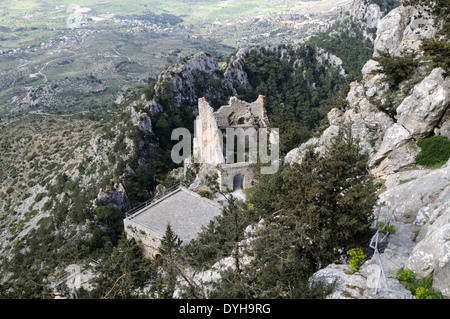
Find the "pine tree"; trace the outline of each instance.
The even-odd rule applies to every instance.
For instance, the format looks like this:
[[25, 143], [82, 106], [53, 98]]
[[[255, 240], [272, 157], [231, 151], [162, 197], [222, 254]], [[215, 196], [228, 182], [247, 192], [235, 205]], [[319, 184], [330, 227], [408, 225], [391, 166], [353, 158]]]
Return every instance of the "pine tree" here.
[[156, 275], [154, 266], [152, 261], [143, 257], [141, 247], [133, 240], [130, 241], [124, 236], [120, 238], [117, 246], [113, 249], [109, 258], [103, 261], [100, 266], [102, 270], [100, 276], [94, 279], [92, 283], [95, 288], [89, 292], [82, 289], [78, 292], [78, 298], [84, 298], [107, 299], [134, 298], [139, 295], [134, 293], [143, 289], [148, 283], [154, 279]]
[[156, 263], [159, 270], [157, 278], [152, 286], [152, 292], [154, 297], [166, 299], [169, 298], [173, 298], [173, 295], [176, 288], [177, 281], [177, 277], [180, 271], [179, 266], [180, 261], [179, 256], [180, 249], [182, 242], [180, 238], [176, 234], [169, 223], [166, 227], [166, 231], [162, 239], [158, 250], [160, 253], [160, 257], [158, 257]]
[[[350, 248], [364, 246], [372, 233], [370, 229], [372, 210], [376, 202], [376, 188], [373, 178], [367, 168], [367, 156], [362, 153], [357, 141], [353, 139], [350, 127], [345, 127], [326, 150], [324, 155], [320, 156], [310, 148], [303, 157], [302, 163], [293, 165], [280, 174], [282, 182], [278, 191], [272, 187], [276, 194], [270, 194], [270, 200], [275, 200], [270, 206], [278, 213], [273, 216], [266, 214], [265, 227], [255, 242], [255, 264], [253, 268], [259, 270], [255, 276], [254, 289], [260, 297], [270, 298], [290, 296], [303, 297], [309, 294], [307, 280], [314, 272], [330, 263], [338, 260], [342, 252]], [[264, 201], [260, 199], [258, 205]]]
[[175, 233], [169, 223], [166, 227], [166, 231], [161, 241], [160, 247], [159, 248], [159, 252], [164, 255], [168, 257], [174, 257], [181, 247], [182, 241]]

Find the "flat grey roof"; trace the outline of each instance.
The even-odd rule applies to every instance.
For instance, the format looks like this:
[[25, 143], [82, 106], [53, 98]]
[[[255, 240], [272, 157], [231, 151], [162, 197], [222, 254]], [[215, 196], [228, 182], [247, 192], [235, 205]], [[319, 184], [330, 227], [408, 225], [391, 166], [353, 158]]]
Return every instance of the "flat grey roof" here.
[[170, 223], [172, 229], [185, 244], [197, 236], [203, 225], [205, 226], [216, 216], [221, 214], [222, 210], [222, 206], [206, 198], [202, 197], [198, 194], [183, 187], [181, 187], [176, 190], [163, 197], [157, 201], [126, 218], [160, 234], [161, 238], [165, 233], [167, 225]]

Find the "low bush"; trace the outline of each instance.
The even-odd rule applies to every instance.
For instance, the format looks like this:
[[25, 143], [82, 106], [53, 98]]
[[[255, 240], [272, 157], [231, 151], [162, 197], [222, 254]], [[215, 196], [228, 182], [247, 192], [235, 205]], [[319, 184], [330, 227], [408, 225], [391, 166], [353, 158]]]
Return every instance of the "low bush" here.
[[379, 62], [380, 70], [375, 70], [370, 73], [375, 74], [379, 72], [384, 74], [383, 80], [388, 84], [391, 91], [395, 91], [398, 90], [398, 87], [401, 82], [409, 78], [412, 72], [416, 69], [418, 65], [418, 61], [414, 53], [405, 53], [400, 56], [392, 56], [387, 52], [378, 51], [379, 57], [373, 57], [372, 59]]
[[443, 136], [433, 136], [428, 138], [422, 139], [417, 142], [417, 144], [421, 149], [420, 153], [416, 157], [416, 163], [417, 163], [426, 167], [437, 167], [442, 165], [446, 163], [450, 157], [450, 140]]
[[360, 248], [356, 248], [349, 250], [346, 254], [351, 257], [348, 261], [348, 265], [352, 274], [357, 270], [358, 270], [361, 265], [365, 262], [366, 258], [366, 257], [363, 252]]
[[414, 295], [416, 299], [443, 299], [442, 293], [439, 291], [432, 288], [433, 282], [433, 275], [429, 275], [422, 278], [417, 278], [416, 274], [407, 268], [401, 268], [398, 273], [396, 279], [400, 281], [405, 287], [408, 290]]

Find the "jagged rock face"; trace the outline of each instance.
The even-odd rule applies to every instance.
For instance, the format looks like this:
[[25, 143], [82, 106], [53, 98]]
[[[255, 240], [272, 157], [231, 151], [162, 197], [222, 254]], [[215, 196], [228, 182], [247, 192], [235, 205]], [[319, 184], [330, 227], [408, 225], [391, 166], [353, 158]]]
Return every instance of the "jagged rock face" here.
[[380, 146], [375, 154], [371, 159], [370, 164], [372, 166], [376, 165], [390, 153], [394, 150], [399, 148], [407, 143], [411, 140], [411, 135], [408, 130], [406, 130], [403, 126], [396, 123], [394, 123], [385, 131], [383, 139]]
[[132, 105], [126, 109], [130, 112], [130, 117], [133, 124], [133, 125], [137, 126], [140, 130], [144, 132], [153, 133], [152, 129], [152, 125], [150, 116], [145, 112], [141, 111], [137, 112]]
[[397, 123], [407, 129], [416, 140], [422, 138], [427, 137], [435, 128], [445, 113], [450, 103], [450, 82], [443, 77], [444, 69], [437, 68], [432, 71], [430, 75], [421, 82], [415, 86], [411, 95], [404, 99], [397, 109]]
[[427, 275], [433, 272], [434, 277], [433, 288], [441, 291], [444, 296], [450, 296], [450, 246], [449, 242], [450, 234], [450, 207], [447, 200], [446, 209], [444, 213], [439, 216], [434, 223], [433, 223], [426, 228], [426, 233], [423, 240], [420, 241], [414, 249], [406, 264], [406, 266], [417, 274], [422, 277]]
[[[370, 59], [362, 69], [363, 81], [352, 83], [347, 98], [348, 105], [346, 109], [334, 110], [328, 114], [330, 127], [323, 132], [322, 136], [312, 139], [288, 153], [285, 159], [288, 163], [301, 161], [301, 155], [308, 145], [314, 145], [316, 151], [321, 152], [344, 123], [350, 123], [353, 135], [360, 140], [361, 148], [368, 153], [370, 166], [373, 174], [383, 182], [386, 188], [380, 195], [378, 202], [389, 205], [394, 218], [392, 222], [396, 228], [395, 234], [390, 234], [388, 246], [380, 255], [386, 272], [392, 277], [388, 279], [391, 289], [405, 292], [394, 278], [401, 267], [408, 267], [420, 277], [433, 273], [434, 279], [433, 288], [440, 290], [445, 297], [450, 297], [450, 161], [445, 165], [437, 169], [424, 169], [416, 165], [415, 158], [421, 149], [414, 147], [416, 140], [436, 134], [450, 137], [449, 131], [450, 123], [449, 118], [450, 90], [448, 77], [444, 78], [442, 68], [436, 68], [416, 84], [409, 93], [405, 88], [403, 92], [405, 97], [398, 107], [396, 118], [391, 118], [381, 111], [371, 102], [373, 97], [379, 100], [386, 98], [387, 86], [382, 80], [383, 75], [370, 73], [379, 66], [376, 61]], [[432, 21], [425, 16], [418, 19], [416, 9], [401, 6], [393, 10], [379, 21], [374, 48], [379, 50], [386, 51], [393, 55], [400, 55], [403, 50], [417, 50], [423, 37], [431, 37], [436, 33]], [[372, 296], [370, 288], [375, 288], [371, 280], [377, 261], [373, 258], [364, 264], [356, 275], [345, 274], [345, 266], [332, 264], [315, 274], [313, 280], [329, 282], [333, 279], [338, 279], [338, 286], [330, 298], [345, 298], [349, 295], [348, 287], [358, 287], [349, 293], [355, 298], [400, 298], [392, 295]]]
[[[163, 72], [159, 76], [154, 89], [156, 97], [163, 97], [169, 95], [173, 95], [172, 105], [176, 107], [184, 107], [196, 110], [197, 103], [198, 99], [203, 97], [211, 101], [222, 101], [228, 97], [228, 93], [223, 88], [222, 81], [223, 76], [219, 68], [217, 63], [212, 56], [204, 52], [200, 52], [188, 59], [179, 63]], [[155, 99], [148, 102], [151, 111], [163, 111], [164, 107]]]
[[[384, 202], [390, 205], [395, 210], [394, 215], [397, 220], [404, 222], [415, 222], [420, 226], [424, 225], [424, 221], [428, 221], [444, 207], [448, 205], [447, 201], [450, 199], [445, 191], [450, 185], [450, 167], [447, 165], [439, 169], [431, 170], [420, 169], [422, 170], [411, 170], [394, 174], [388, 177], [387, 181], [397, 179], [403, 182], [398, 185], [390, 185], [385, 192], [380, 195], [380, 202]], [[443, 198], [439, 199], [441, 195]]]
[[[395, 5], [394, 1], [376, 1], [379, 3], [373, 3], [369, 0], [354, 0], [352, 5], [351, 16], [353, 22], [359, 25], [365, 39], [369, 40], [373, 43], [376, 37], [376, 33], [372, 30], [376, 29], [378, 23], [391, 9]], [[349, 32], [353, 32], [350, 29]], [[345, 16], [342, 18], [345, 19]]]
[[325, 66], [328, 67], [332, 67], [336, 68], [341, 76], [345, 76], [345, 71], [342, 66], [342, 60], [338, 57], [328, 52], [321, 48], [317, 48], [316, 51], [316, 56], [315, 54], [316, 59], [320, 64]]
[[[369, 154], [369, 163], [376, 177], [383, 178], [415, 163], [414, 159], [418, 151], [410, 146], [418, 139], [426, 137], [435, 132], [442, 131], [445, 135], [447, 124], [444, 117], [449, 113], [450, 89], [448, 79], [443, 77], [443, 71], [440, 67], [435, 69], [419, 83], [415, 85], [412, 91], [397, 108], [397, 117], [393, 119], [379, 109], [371, 102], [372, 98], [383, 99], [388, 87], [382, 80], [383, 75], [378, 74], [374, 75], [370, 72], [377, 69], [379, 63], [370, 59], [362, 69], [363, 78], [361, 82], [355, 82], [350, 85], [350, 90], [347, 96], [348, 107], [344, 110], [334, 111], [329, 117], [330, 125], [316, 141], [316, 151], [321, 153], [325, 147], [339, 131], [341, 123], [351, 123], [353, 137], [359, 139], [361, 148]], [[405, 49], [416, 49], [424, 35], [412, 33], [411, 30], [419, 31], [423, 29], [430, 30], [426, 35], [433, 35], [436, 31], [432, 26], [432, 19], [418, 18], [409, 15], [418, 13], [414, 8], [400, 6], [394, 9], [378, 22], [377, 37], [374, 44], [375, 48], [387, 48], [391, 54], [398, 54]], [[298, 153], [301, 147], [289, 152], [285, 160], [289, 163], [299, 158]], [[425, 24], [418, 27], [421, 22]]]
[[405, 260], [404, 267], [411, 269], [419, 277], [423, 277], [433, 273], [433, 288], [441, 291], [444, 296], [450, 296], [450, 193], [450, 161], [438, 170], [415, 170], [400, 172], [389, 177], [385, 184], [390, 186], [380, 197], [380, 201], [384, 201], [390, 205], [393, 211], [395, 219], [402, 222], [407, 222], [412, 226], [416, 226], [419, 231], [415, 240], [416, 244]]
[[405, 50], [418, 50], [422, 39], [432, 37], [436, 34], [436, 30], [433, 26], [432, 20], [422, 11], [419, 18], [418, 11], [414, 8], [409, 6], [405, 7], [401, 6], [394, 9], [385, 16], [377, 25], [377, 36], [374, 45], [374, 55], [376, 56], [378, 51], [385, 51], [394, 56], [399, 55]]
[[[174, 91], [179, 93], [174, 96], [177, 105], [181, 105], [184, 100], [193, 101], [201, 97], [196, 95], [195, 88], [195, 83], [199, 79], [194, 77], [202, 74], [208, 77], [213, 77], [218, 81], [220, 81], [220, 76], [218, 73], [218, 66], [215, 60], [209, 55], [205, 53], [199, 53], [185, 63], [180, 65], [171, 71], [175, 74], [172, 81]], [[210, 98], [211, 96], [207, 94], [204, 96]]]
[[302, 53], [309, 58], [313, 58], [326, 69], [335, 68], [343, 78], [345, 71], [342, 65], [342, 60], [320, 48], [297, 46], [290, 47], [281, 46], [259, 47], [243, 48], [230, 57], [228, 62], [222, 70], [213, 57], [206, 53], [200, 52], [161, 73], [154, 88], [155, 96], [151, 101], [138, 101], [149, 109], [150, 113], [165, 111], [166, 106], [160, 101], [169, 96], [172, 96], [171, 106], [190, 109], [197, 114], [197, 103], [199, 98], [206, 98], [214, 109], [226, 103], [230, 97], [238, 95], [238, 89], [249, 90], [251, 86], [245, 69], [246, 57], [252, 52], [257, 55], [270, 54], [277, 54], [281, 61], [289, 61], [295, 71], [303, 71], [304, 58], [290, 54], [298, 49], [302, 49]]
[[353, 6], [351, 14], [357, 20], [365, 23], [368, 28], [375, 28], [380, 20], [384, 15], [379, 5], [374, 3], [370, 3], [369, 1], [364, 1], [356, 0], [353, 2]]
[[230, 60], [224, 72], [224, 77], [223, 84], [231, 91], [233, 95], [237, 95], [236, 88], [241, 87], [247, 90], [250, 88], [250, 84], [248, 80], [246, 72], [244, 71], [245, 57], [249, 53], [249, 49], [244, 48], [239, 50], [236, 54], [230, 56]]
[[127, 196], [126, 197], [126, 192], [122, 184], [119, 184], [116, 189], [106, 188], [108, 189], [100, 189], [96, 199], [94, 201], [94, 207], [106, 205], [110, 205], [114, 208], [121, 210], [127, 210], [131, 208], [131, 203]]

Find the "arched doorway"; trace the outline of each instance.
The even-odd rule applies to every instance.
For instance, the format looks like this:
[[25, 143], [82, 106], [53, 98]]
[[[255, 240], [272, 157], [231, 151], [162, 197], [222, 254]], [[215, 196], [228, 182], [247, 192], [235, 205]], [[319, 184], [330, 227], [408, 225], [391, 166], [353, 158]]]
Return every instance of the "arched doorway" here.
[[233, 191], [240, 190], [242, 189], [244, 176], [242, 174], [238, 174], [234, 176], [233, 181]]

